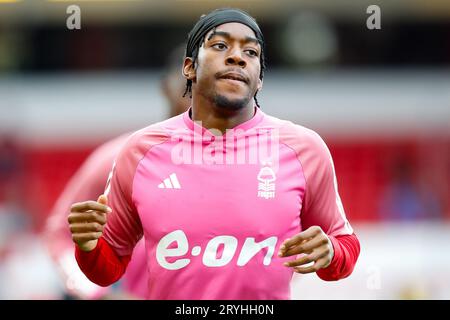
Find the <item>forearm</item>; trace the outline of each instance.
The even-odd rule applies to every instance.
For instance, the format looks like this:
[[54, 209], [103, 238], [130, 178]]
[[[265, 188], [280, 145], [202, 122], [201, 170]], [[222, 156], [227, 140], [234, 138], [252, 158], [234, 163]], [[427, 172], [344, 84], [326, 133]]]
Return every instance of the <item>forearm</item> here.
[[108, 286], [120, 279], [125, 272], [127, 266], [130, 260], [131, 256], [127, 256], [119, 257], [106, 241], [102, 237], [98, 241], [97, 246], [91, 251], [87, 252], [81, 251], [76, 244], [75, 255], [78, 264], [80, 268], [89, 280], [101, 286]]
[[350, 235], [329, 236], [333, 246], [334, 252], [334, 256], [332, 261], [330, 265], [326, 268], [317, 271], [317, 275], [323, 280], [328, 281], [334, 281], [342, 279], [348, 277], [352, 273], [360, 252], [360, 244], [358, 239], [355, 234]]

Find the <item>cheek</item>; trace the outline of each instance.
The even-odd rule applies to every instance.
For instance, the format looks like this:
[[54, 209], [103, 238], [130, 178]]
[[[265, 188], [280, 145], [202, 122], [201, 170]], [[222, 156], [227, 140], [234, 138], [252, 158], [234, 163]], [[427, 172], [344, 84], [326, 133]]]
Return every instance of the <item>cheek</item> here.
[[201, 65], [198, 66], [196, 73], [196, 81], [201, 87], [206, 89], [209, 88], [214, 88], [216, 84], [215, 77], [215, 72], [212, 64], [204, 60]]
[[197, 67], [196, 74], [196, 78], [197, 82], [204, 83], [205, 81], [209, 81], [208, 79], [209, 69], [207, 65], [205, 65], [202, 61], [202, 65]]
[[214, 59], [212, 59], [211, 55], [207, 54], [204, 50], [200, 50], [197, 60], [197, 69], [196, 71], [197, 81], [205, 80], [214, 77]]
[[196, 81], [198, 88], [201, 88], [201, 91], [209, 91], [214, 85], [214, 84], [209, 77], [209, 73], [207, 69], [205, 68], [199, 68], [197, 71]]

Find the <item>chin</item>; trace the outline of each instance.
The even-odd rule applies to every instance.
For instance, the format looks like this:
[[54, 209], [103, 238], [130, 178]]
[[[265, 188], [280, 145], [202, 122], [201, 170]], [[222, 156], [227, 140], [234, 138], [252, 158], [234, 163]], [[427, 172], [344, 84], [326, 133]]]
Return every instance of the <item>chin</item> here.
[[214, 98], [214, 102], [215, 104], [218, 108], [233, 111], [240, 110], [246, 107], [248, 104], [250, 100], [248, 96], [225, 95], [216, 95]]

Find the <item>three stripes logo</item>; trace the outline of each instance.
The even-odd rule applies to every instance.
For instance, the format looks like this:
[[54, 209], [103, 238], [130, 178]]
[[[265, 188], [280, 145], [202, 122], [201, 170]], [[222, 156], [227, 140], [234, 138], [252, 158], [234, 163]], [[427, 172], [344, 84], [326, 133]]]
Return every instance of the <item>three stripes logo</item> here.
[[181, 186], [175, 173], [171, 173], [173, 174], [170, 174], [169, 178], [164, 179], [164, 181], [158, 185], [158, 188], [165, 189], [181, 189]]

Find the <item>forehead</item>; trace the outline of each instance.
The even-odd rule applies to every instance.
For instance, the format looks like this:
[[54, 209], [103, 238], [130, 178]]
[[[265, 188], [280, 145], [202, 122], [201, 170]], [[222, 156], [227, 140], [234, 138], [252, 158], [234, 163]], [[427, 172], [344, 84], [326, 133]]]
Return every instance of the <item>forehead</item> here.
[[[216, 31], [220, 31], [229, 33], [232, 38], [239, 39], [243, 39], [247, 37], [256, 38], [255, 32], [250, 28], [248, 26], [241, 23], [235, 22], [230, 22], [232, 23], [227, 23], [220, 25], [215, 28]], [[208, 32], [206, 36], [206, 40], [214, 30], [214, 28]]]

